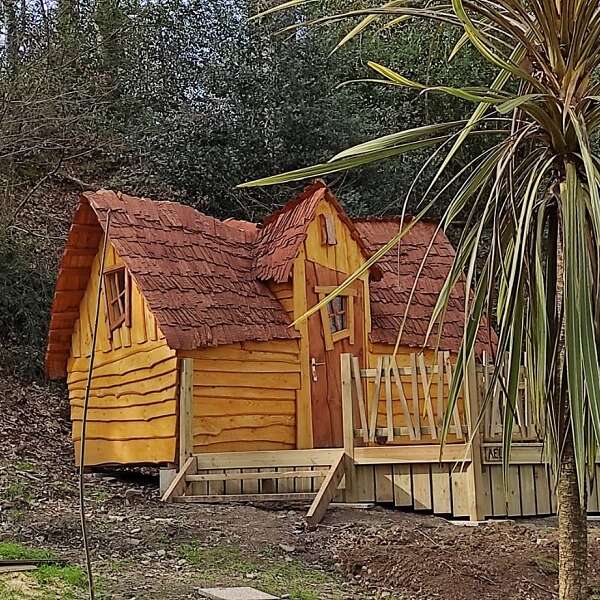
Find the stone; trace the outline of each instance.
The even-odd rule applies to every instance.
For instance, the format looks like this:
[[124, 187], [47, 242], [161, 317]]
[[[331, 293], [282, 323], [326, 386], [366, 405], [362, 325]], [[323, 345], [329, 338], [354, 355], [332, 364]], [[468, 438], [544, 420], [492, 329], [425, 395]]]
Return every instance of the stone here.
[[276, 597], [256, 589], [248, 587], [237, 587], [235, 588], [204, 588], [199, 590], [201, 595], [205, 598], [213, 600], [280, 600]]

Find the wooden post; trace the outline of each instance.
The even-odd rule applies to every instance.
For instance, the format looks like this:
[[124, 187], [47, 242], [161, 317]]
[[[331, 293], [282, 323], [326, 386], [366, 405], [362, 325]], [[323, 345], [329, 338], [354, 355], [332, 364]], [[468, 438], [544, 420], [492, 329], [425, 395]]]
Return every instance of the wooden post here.
[[466, 377], [464, 381], [464, 400], [465, 412], [471, 444], [471, 461], [467, 471], [467, 475], [469, 498], [469, 512], [471, 521], [481, 521], [485, 519], [485, 490], [484, 485], [480, 428], [477, 424], [480, 410], [478, 396], [478, 385], [475, 359], [474, 354], [467, 363]]
[[342, 411], [345, 472], [345, 498], [347, 502], [352, 502], [356, 491], [355, 481], [356, 475], [356, 468], [354, 462], [354, 430], [353, 407], [352, 380], [352, 356], [346, 353], [341, 355], [341, 377], [342, 399]]
[[180, 377], [179, 400], [179, 468], [181, 469], [193, 452], [193, 411], [192, 407], [193, 397], [193, 358], [182, 358], [180, 361]]

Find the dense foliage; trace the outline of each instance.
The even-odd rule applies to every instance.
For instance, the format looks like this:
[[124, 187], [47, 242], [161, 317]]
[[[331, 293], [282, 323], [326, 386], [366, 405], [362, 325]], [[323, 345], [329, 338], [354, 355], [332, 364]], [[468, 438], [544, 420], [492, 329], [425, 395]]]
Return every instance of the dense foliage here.
[[[235, 190], [239, 182], [324, 159], [343, 148], [377, 135], [426, 121], [452, 120], [464, 117], [467, 107], [438, 94], [416, 103], [412, 94], [366, 83], [338, 84], [367, 76], [366, 56], [393, 64], [424, 81], [441, 78], [448, 83], [467, 84], [489, 75], [490, 69], [471, 52], [458, 56], [450, 65], [446, 59], [456, 39], [456, 34], [436, 25], [408, 24], [400, 38], [385, 30], [356, 42], [329, 57], [342, 29], [337, 23], [318, 29], [301, 28], [292, 35], [275, 33], [290, 24], [307, 22], [316, 14], [311, 6], [274, 19], [248, 21], [263, 5], [256, 0], [59, 0], [54, 3], [2, 0], [0, 18], [6, 35], [0, 58], [0, 228], [11, 252], [0, 255], [0, 272], [14, 294], [0, 306], [0, 343], [9, 348], [26, 339], [43, 348], [49, 307], [46, 291], [30, 303], [31, 295], [19, 284], [34, 273], [51, 282], [69, 217], [69, 206], [54, 210], [59, 189], [100, 186], [187, 202], [210, 214], [259, 219], [304, 185], [295, 184], [275, 190]], [[357, 173], [341, 173], [329, 178], [352, 213], [398, 212], [398, 201], [424, 162], [424, 152], [372, 167]], [[25, 307], [37, 325], [33, 336], [8, 303]], [[21, 365], [32, 364], [29, 352]], [[328, 5], [341, 5], [340, 0], [329, 0]]]

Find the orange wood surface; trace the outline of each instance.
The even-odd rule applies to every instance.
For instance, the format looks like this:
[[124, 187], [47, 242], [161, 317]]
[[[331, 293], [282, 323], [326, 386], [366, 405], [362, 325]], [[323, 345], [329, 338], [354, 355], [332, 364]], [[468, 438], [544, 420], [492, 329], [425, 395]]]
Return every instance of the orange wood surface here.
[[[177, 395], [178, 371], [176, 354], [168, 346], [136, 283], [131, 281], [131, 326], [122, 325], [110, 334], [107, 323], [105, 298], [101, 297], [98, 333], [89, 400], [85, 464], [90, 465], [105, 464], [150, 463], [171, 462], [175, 460], [177, 421]], [[71, 407], [75, 460], [78, 461], [84, 398], [92, 346], [92, 338], [100, 263], [99, 250], [92, 264], [89, 281], [81, 302], [71, 338], [70, 356], [67, 366], [67, 382]], [[105, 267], [110, 269], [123, 262], [112, 246], [108, 246]]]

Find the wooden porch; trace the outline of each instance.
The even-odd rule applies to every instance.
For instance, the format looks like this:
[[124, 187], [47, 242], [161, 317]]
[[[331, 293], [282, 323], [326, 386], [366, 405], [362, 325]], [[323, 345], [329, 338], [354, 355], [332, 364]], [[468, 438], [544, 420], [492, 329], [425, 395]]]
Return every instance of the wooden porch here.
[[[488, 366], [470, 363], [467, 377], [452, 417], [448, 440], [442, 451], [440, 445], [441, 428], [454, 367], [446, 353], [436, 353], [425, 358], [422, 354], [411, 354], [408, 366], [400, 366], [387, 357], [379, 357], [375, 368], [360, 369], [357, 358], [345, 353], [341, 359], [344, 448], [189, 454], [182, 456], [182, 466], [163, 496], [163, 501], [212, 503], [235, 502], [300, 502], [310, 504], [306, 520], [313, 526], [322, 519], [330, 502], [355, 503], [379, 503], [401, 508], [479, 521], [489, 517], [541, 516], [556, 513], [556, 504], [549, 471], [543, 456], [542, 429], [528, 401], [524, 376], [521, 384], [513, 435], [516, 442], [511, 454], [508, 480], [505, 485], [502, 464], [502, 409], [499, 390], [494, 391], [493, 399], [477, 427], [482, 395], [488, 384]], [[599, 504], [598, 489], [591, 489], [588, 510], [597, 513]]]

